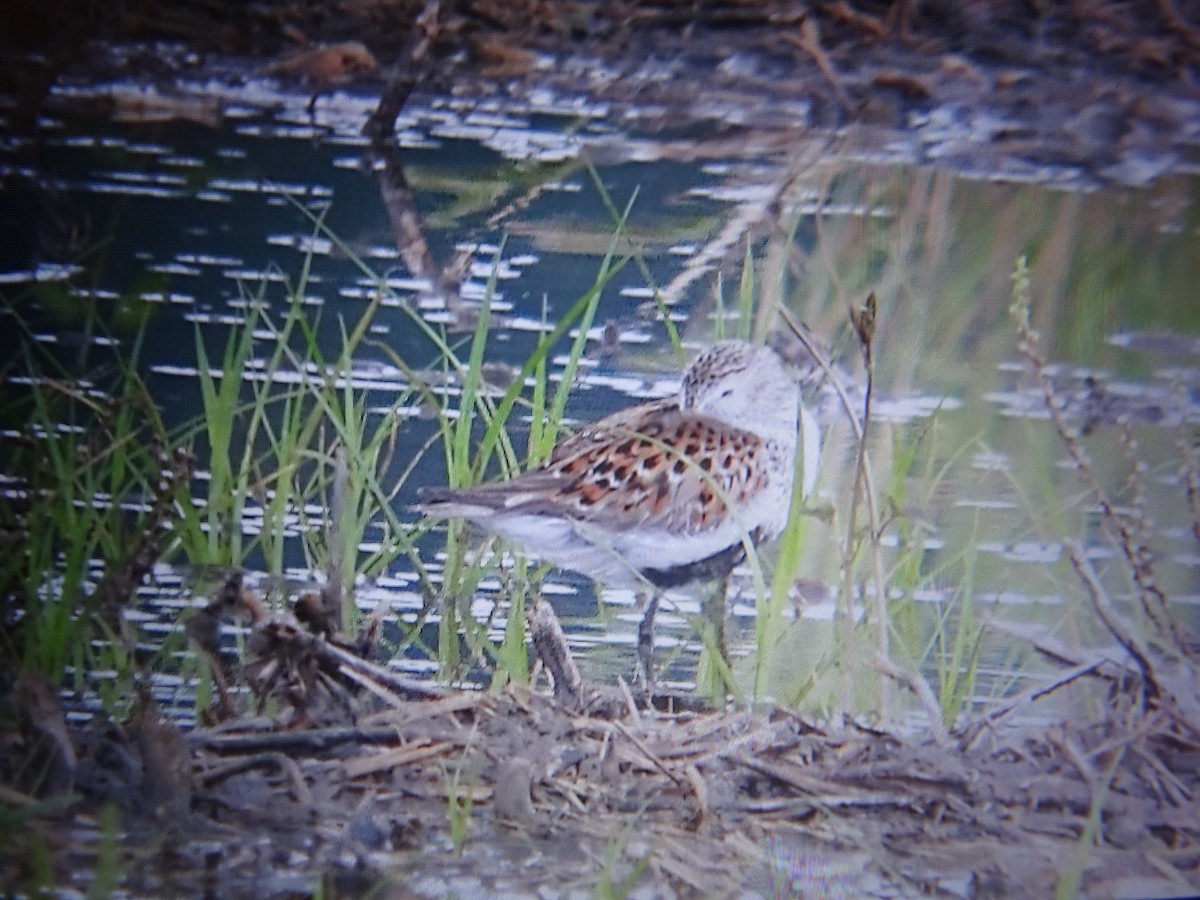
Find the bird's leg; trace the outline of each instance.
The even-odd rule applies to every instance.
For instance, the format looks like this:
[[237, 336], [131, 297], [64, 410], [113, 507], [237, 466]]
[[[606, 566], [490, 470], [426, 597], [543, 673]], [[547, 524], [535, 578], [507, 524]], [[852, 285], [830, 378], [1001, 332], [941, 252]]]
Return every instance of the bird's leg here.
[[655, 682], [654, 663], [653, 624], [659, 601], [658, 591], [653, 591], [649, 597], [644, 614], [638, 626], [637, 651], [641, 678], [647, 699], [652, 695]]

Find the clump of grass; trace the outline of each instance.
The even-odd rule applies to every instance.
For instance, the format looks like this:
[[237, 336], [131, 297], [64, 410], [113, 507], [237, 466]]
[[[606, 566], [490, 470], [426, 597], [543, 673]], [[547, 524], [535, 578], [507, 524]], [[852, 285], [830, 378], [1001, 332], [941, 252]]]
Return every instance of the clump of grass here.
[[468, 830], [473, 800], [471, 785], [460, 785], [462, 770], [446, 771], [444, 781], [447, 797], [447, 813], [451, 839], [455, 850], [460, 853], [464, 846]]
[[447, 821], [453, 846], [456, 852], [461, 852], [464, 847], [470, 824], [479, 772], [472, 745], [475, 733], [473, 732], [457, 764], [453, 769], [446, 763], [442, 764], [443, 780], [447, 801]]
[[[136, 336], [128, 355], [105, 369], [82, 377], [72, 373], [25, 332], [21, 354], [10, 364], [6, 379], [22, 389], [6, 393], [3, 417], [10, 430], [0, 451], [0, 466], [8, 477], [8, 487], [0, 498], [0, 531], [7, 546], [0, 568], [0, 594], [5, 606], [0, 628], [0, 650], [8, 668], [37, 671], [58, 685], [71, 670], [80, 678], [87, 668], [90, 641], [104, 622], [110, 636], [126, 640], [119, 611], [146, 572], [172, 546], [168, 531], [178, 490], [186, 479], [186, 461], [175, 471], [166, 454], [165, 431], [159, 413], [134, 369], [143, 335]], [[118, 671], [122, 679], [129, 671], [123, 664]], [[96, 579], [97, 564], [104, 574]]]
[[[253, 350], [253, 336], [263, 297], [258, 295], [248, 304], [249, 316], [243, 326], [233, 330], [226, 344], [220, 368], [214, 371], [198, 331], [196, 341], [197, 373], [203, 409], [195, 428], [202, 429], [207, 445], [206, 459], [209, 475], [206, 501], [201, 509], [189, 504], [184, 534], [186, 555], [194, 564], [202, 566], [241, 566], [245, 556], [241, 523], [246, 501], [250, 500], [248, 454], [252, 452], [255, 433], [265, 411], [265, 404], [256, 404], [249, 423], [242, 429], [240, 421], [243, 372]], [[239, 448], [235, 439], [245, 434], [245, 447]]]
[[[348, 329], [343, 321], [340, 346], [335, 358], [327, 358], [317, 337], [317, 324], [304, 309], [305, 280], [292, 287], [282, 321], [274, 321], [262, 296], [247, 298], [248, 318], [230, 333], [219, 368], [211, 368], [205, 344], [197, 333], [196, 346], [203, 411], [198, 421], [181, 429], [178, 440], [205, 444], [210, 473], [204, 505], [188, 507], [183, 533], [184, 555], [195, 565], [242, 566], [255, 556], [272, 576], [282, 574], [287, 535], [298, 532], [310, 566], [331, 576], [339, 593], [348, 591], [355, 577], [373, 572], [412, 547], [390, 505], [396, 490], [386, 490], [379, 479], [388, 466], [404, 417], [395, 412], [410, 401], [413, 391], [402, 391], [384, 411], [368, 415], [366, 391], [352, 387], [353, 357], [364, 345], [381, 299], [377, 297]], [[369, 523], [383, 522], [385, 551], [364, 557], [358, 552]], [[241, 522], [251, 501], [261, 508], [262, 524], [253, 540], [245, 541]], [[252, 360], [255, 335], [264, 331], [270, 336], [271, 352], [260, 360]], [[328, 524], [308, 521], [304, 511], [311, 505], [337, 514], [323, 517]], [[336, 625], [351, 628], [350, 619]]]
[[[475, 326], [463, 360], [450, 345], [446, 335], [436, 332], [415, 313], [411, 313], [439, 351], [447, 378], [454, 377], [460, 390], [456, 406], [426, 390], [423, 395], [435, 409], [450, 487], [464, 487], [480, 482], [496, 459], [503, 475], [514, 475], [524, 467], [534, 468], [548, 459], [560, 433], [568, 399], [604, 289], [631, 259], [616, 256], [622, 228], [632, 207], [632, 199], [622, 215], [593, 283], [555, 324], [540, 336], [537, 345], [498, 399], [484, 387], [483, 373], [495, 280], [493, 274], [475, 316]], [[499, 642], [489, 640], [485, 623], [477, 622], [469, 613], [471, 597], [489, 567], [485, 557], [468, 558], [465, 525], [448, 522], [437, 655], [443, 677], [458, 678], [464, 655], [460, 640], [465, 640], [471, 657], [495, 669], [494, 686], [507, 680], [526, 681], [529, 669], [525, 627], [526, 587], [531, 584], [524, 561], [520, 559], [507, 580], [518, 588], [508, 594], [510, 606], [503, 636]], [[557, 388], [550, 390], [548, 355], [572, 329], [576, 329]], [[527, 410], [530, 420], [524, 464], [519, 461], [509, 433], [515, 413]], [[530, 400], [521, 397], [531, 381]], [[404, 362], [392, 355], [399, 366]]]
[[[0, 466], [11, 481], [0, 501], [0, 530], [10, 549], [0, 566], [4, 616], [0, 624], [0, 648], [7, 668], [39, 670], [57, 684], [69, 672], [116, 668], [118, 679], [101, 685], [103, 704], [113, 712], [128, 704], [133, 641], [120, 610], [159, 558], [197, 567], [263, 565], [272, 575], [282, 574], [288, 537], [299, 533], [311, 567], [329, 574], [338, 628], [353, 629], [357, 607], [342, 601], [358, 576], [380, 571], [406, 551], [421, 573], [420, 560], [391, 503], [400, 485], [389, 491], [380, 483], [404, 420], [396, 411], [412, 394], [403, 391], [381, 415], [368, 414], [365, 391], [352, 386], [353, 357], [366, 340], [378, 299], [350, 327], [344, 324], [338, 356], [327, 360], [317, 339], [317, 324], [303, 308], [307, 264], [279, 322], [267, 310], [263, 293], [246, 298], [246, 320], [232, 330], [215, 365], [198, 333], [196, 347], [202, 416], [170, 432], [137, 371], [143, 332], [122, 348], [105, 370], [79, 377], [24, 330], [21, 355], [7, 365], [6, 380], [23, 388], [5, 394], [4, 419], [11, 433], [0, 451]], [[192, 494], [192, 448], [207, 461], [206, 497]], [[247, 537], [242, 522], [253, 504], [263, 512], [258, 533]], [[371, 551], [361, 551], [367, 527], [377, 527], [384, 536]], [[335, 511], [331, 522], [306, 517], [313, 506]], [[271, 340], [268, 354], [256, 360], [265, 333]], [[102, 333], [100, 323], [90, 323], [87, 333]]]

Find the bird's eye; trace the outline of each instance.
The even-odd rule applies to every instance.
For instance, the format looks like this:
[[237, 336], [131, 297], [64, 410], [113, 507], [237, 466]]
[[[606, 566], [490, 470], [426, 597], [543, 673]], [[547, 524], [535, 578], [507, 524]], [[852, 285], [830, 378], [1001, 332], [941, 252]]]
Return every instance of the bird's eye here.
[[732, 388], [727, 388], [718, 396], [722, 399], [732, 396], [734, 392]]

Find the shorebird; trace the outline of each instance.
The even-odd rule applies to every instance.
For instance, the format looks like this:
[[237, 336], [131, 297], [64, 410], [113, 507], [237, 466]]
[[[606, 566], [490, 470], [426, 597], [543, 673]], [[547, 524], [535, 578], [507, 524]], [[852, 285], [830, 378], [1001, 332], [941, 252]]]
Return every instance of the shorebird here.
[[782, 532], [789, 514], [801, 406], [798, 385], [775, 350], [741, 341], [718, 342], [698, 356], [684, 374], [679, 395], [626, 409], [587, 425], [558, 444], [544, 466], [508, 480], [460, 489], [436, 488], [422, 491], [418, 508], [431, 516], [464, 518], [526, 548], [533, 555], [611, 587], [630, 587], [650, 596], [639, 633], [639, 657], [648, 687], [652, 679], [652, 623], [660, 591], [702, 580], [725, 579], [749, 548]]

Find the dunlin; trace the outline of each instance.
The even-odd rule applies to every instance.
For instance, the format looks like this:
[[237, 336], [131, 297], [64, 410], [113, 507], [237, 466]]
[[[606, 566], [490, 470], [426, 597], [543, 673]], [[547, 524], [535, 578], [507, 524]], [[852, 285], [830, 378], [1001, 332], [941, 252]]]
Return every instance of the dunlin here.
[[613, 587], [635, 587], [653, 595], [640, 633], [647, 642], [658, 590], [726, 576], [745, 556], [745, 546], [772, 538], [784, 528], [789, 512], [800, 409], [798, 385], [775, 350], [741, 341], [721, 341], [700, 354], [685, 373], [678, 396], [630, 408], [594, 422], [562, 441], [544, 466], [509, 480], [462, 489], [426, 489], [418, 507], [430, 515], [464, 518], [524, 547], [533, 555]]

